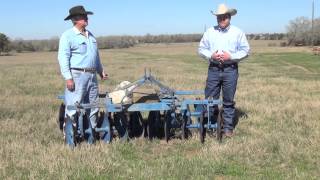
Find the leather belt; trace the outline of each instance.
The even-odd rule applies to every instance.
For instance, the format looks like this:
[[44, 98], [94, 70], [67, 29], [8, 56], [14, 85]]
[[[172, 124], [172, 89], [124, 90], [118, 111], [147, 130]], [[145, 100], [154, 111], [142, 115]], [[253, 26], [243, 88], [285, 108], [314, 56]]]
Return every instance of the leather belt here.
[[70, 68], [73, 70], [81, 71], [82, 72], [86, 72], [95, 73], [96, 71], [96, 69], [94, 68]]
[[238, 64], [237, 63], [229, 64], [220, 64], [212, 63], [208, 66], [211, 67], [225, 68], [229, 67], [236, 68], [238, 67]]

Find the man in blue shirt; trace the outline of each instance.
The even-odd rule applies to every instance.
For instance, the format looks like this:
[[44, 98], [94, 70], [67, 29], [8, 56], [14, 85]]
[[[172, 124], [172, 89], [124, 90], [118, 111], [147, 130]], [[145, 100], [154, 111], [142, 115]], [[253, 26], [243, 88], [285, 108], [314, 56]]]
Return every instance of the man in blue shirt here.
[[233, 134], [235, 111], [235, 106], [234, 97], [235, 95], [238, 77], [238, 63], [249, 55], [250, 48], [245, 35], [240, 29], [230, 24], [231, 17], [237, 13], [237, 9], [229, 9], [225, 4], [220, 4], [216, 12], [212, 12], [217, 18], [218, 25], [210, 28], [205, 32], [200, 42], [198, 51], [200, 56], [207, 60], [209, 65], [208, 74], [205, 91], [205, 97], [210, 98], [219, 99], [221, 90], [222, 88], [223, 104], [223, 108], [224, 110], [222, 115], [224, 119], [224, 135], [230, 138]]
[[[98, 101], [98, 86], [96, 74], [97, 72], [103, 81], [107, 79], [107, 75], [104, 71], [100, 60], [96, 38], [85, 28], [88, 24], [88, 16], [94, 13], [85, 10], [83, 6], [75, 6], [69, 10], [69, 15], [64, 20], [71, 20], [74, 27], [68, 30], [63, 33], [60, 39], [59, 46], [58, 58], [62, 75], [66, 81], [65, 100], [66, 107], [69, 105], [73, 105], [76, 103], [94, 103]], [[97, 116], [98, 108], [93, 108], [88, 113], [88, 115], [92, 129], [96, 128], [97, 122]], [[66, 121], [70, 121], [74, 122], [75, 120], [76, 111], [66, 109]], [[64, 135], [73, 137], [73, 132], [67, 131]], [[67, 142], [70, 146], [74, 146], [73, 142]], [[93, 144], [93, 138], [88, 142]]]

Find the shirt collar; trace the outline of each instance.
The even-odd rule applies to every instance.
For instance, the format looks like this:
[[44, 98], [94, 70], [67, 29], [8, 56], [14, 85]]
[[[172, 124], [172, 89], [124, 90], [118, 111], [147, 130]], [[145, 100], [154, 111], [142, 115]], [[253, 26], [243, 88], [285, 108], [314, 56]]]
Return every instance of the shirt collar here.
[[[73, 27], [73, 31], [77, 34], [75, 35], [78, 35], [82, 33], [75, 27]], [[87, 36], [87, 38], [89, 34], [87, 30], [85, 30], [85, 32]]]
[[220, 32], [228, 32], [231, 26], [230, 24], [228, 27], [224, 28], [222, 28], [217, 25], [216, 27], [215, 25], [215, 29], [219, 31]]

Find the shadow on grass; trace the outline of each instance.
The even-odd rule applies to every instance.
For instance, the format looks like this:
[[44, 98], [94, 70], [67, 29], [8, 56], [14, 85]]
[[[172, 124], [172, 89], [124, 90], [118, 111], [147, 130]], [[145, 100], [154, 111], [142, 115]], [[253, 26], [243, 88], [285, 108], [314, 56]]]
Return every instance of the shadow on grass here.
[[235, 113], [234, 121], [233, 122], [233, 126], [234, 128], [238, 125], [239, 119], [246, 119], [248, 118], [248, 114], [242, 109], [240, 108], [236, 108]]

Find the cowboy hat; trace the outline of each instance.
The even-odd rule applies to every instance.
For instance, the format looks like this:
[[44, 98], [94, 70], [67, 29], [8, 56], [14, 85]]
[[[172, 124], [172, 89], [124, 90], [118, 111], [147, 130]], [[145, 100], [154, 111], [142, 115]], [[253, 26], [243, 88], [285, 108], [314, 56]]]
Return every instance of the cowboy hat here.
[[92, 12], [84, 10], [86, 9], [82, 6], [74, 6], [76, 7], [72, 7], [69, 11], [69, 15], [64, 19], [65, 21], [68, 20], [77, 15], [91, 15], [94, 13]]
[[230, 9], [232, 8], [229, 9], [225, 4], [221, 4], [218, 6], [218, 10], [217, 8], [216, 12], [211, 11], [212, 14], [218, 16], [218, 15], [229, 14], [232, 16], [236, 14], [237, 12], [237, 10], [235, 9]]

